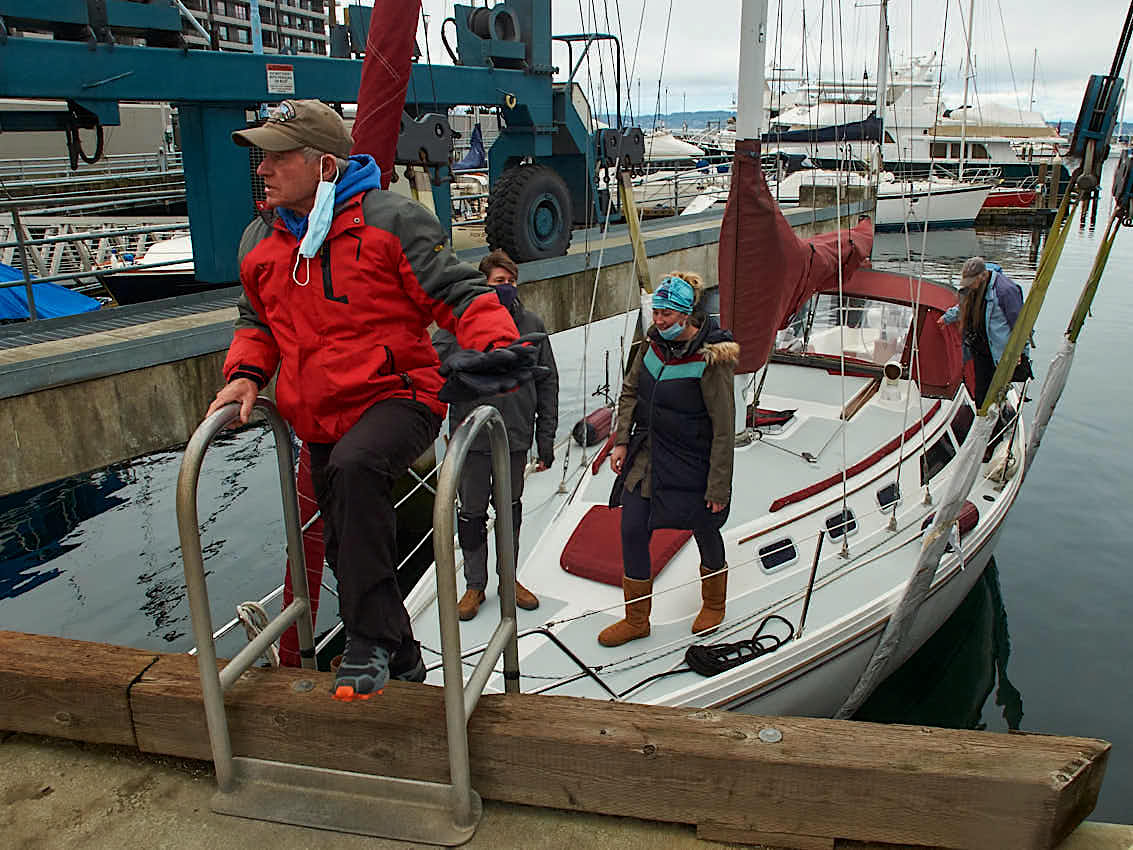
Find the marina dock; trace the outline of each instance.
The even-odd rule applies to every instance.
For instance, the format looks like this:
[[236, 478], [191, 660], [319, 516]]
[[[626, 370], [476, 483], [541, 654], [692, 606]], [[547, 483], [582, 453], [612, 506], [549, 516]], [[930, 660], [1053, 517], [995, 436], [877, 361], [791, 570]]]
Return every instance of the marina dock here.
[[[724, 842], [832, 850], [848, 840], [884, 845], [963, 848], [1051, 848], [1066, 840], [1094, 807], [1109, 754], [1110, 744], [1095, 739], [958, 730], [801, 718], [779, 718], [562, 697], [486, 694], [468, 724], [473, 787], [487, 800], [538, 808], [596, 813], [670, 824], [695, 824], [697, 838]], [[128, 748], [120, 759], [137, 764], [133, 750], [152, 755], [202, 760], [210, 755], [196, 662], [192, 657], [0, 631], [0, 729]], [[331, 674], [291, 668], [250, 669], [225, 695], [234, 754], [426, 781], [448, 781], [441, 688], [392, 681], [379, 701], [344, 704], [328, 698]], [[136, 771], [111, 793], [125, 811], [160, 783], [200, 802], [204, 792], [169, 779], [168, 762], [159, 770]], [[6, 792], [7, 805], [51, 798], [53, 783], [29, 772]], [[50, 772], [42, 748], [17, 735], [17, 751]], [[518, 842], [500, 839], [502, 846], [537, 846], [538, 827], [518, 825]], [[207, 768], [195, 765], [193, 783], [210, 784]], [[581, 846], [612, 846], [589, 837], [577, 840]], [[672, 826], [642, 826], [665, 836]], [[264, 825], [243, 826], [266, 838]], [[564, 846], [565, 835], [542, 846]]]
[[[3, 789], [3, 821], [6, 837], [15, 846], [81, 846], [90, 850], [117, 850], [134, 845], [140, 835], [169, 837], [152, 845], [188, 850], [210, 850], [225, 846], [271, 847], [277, 850], [302, 850], [331, 841], [341, 850], [404, 850], [404, 843], [347, 834], [329, 834], [306, 828], [228, 817], [210, 812], [207, 805], [216, 787], [209, 762], [149, 755], [121, 746], [87, 744], [64, 739], [0, 732], [0, 785]], [[728, 845], [698, 838], [692, 826], [486, 801], [480, 827], [466, 847], [475, 850], [498, 848], [549, 850], [565, 847], [619, 850], [654, 847], [670, 850], [707, 850]], [[1133, 827], [1086, 821], [1058, 845], [1058, 850], [1126, 850], [1133, 845]], [[838, 841], [836, 850], [893, 850], [879, 844]]]

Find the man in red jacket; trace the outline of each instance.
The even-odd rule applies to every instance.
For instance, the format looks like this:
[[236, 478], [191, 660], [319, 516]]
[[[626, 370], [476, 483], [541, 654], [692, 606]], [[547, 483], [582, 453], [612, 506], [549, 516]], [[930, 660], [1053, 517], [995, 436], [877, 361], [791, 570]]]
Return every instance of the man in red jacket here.
[[[280, 411], [310, 448], [314, 488], [325, 524], [326, 555], [337, 576], [346, 647], [333, 692], [338, 700], [366, 699], [381, 690], [390, 675], [421, 682], [425, 671], [396, 580], [395, 512], [391, 495], [393, 484], [435, 439], [447, 406], [440, 400], [446, 382], [426, 330], [433, 321], [456, 334], [463, 348], [492, 354], [497, 373], [502, 347], [518, 348], [516, 325], [475, 267], [455, 259], [436, 218], [419, 203], [380, 189], [378, 167], [369, 155], [350, 156], [352, 140], [337, 112], [317, 100], [284, 101], [265, 125], [233, 133], [235, 143], [262, 149], [264, 158], [257, 171], [266, 185], [266, 210], [245, 229], [239, 248], [241, 295], [235, 333], [223, 368], [227, 384], [218, 392], [209, 413], [230, 402], [240, 403], [239, 424], [247, 421], [256, 397], [279, 368], [275, 397]], [[465, 365], [475, 384], [493, 382], [493, 375], [477, 375], [476, 354]]]

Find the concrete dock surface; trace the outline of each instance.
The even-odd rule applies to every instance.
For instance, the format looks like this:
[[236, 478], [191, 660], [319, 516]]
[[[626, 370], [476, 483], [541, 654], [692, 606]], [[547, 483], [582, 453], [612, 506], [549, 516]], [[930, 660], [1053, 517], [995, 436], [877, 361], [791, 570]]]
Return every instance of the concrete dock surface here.
[[[11, 850], [41, 850], [76, 847], [94, 850], [144, 847], [148, 850], [237, 847], [288, 850], [333, 844], [337, 850], [407, 848], [410, 844], [218, 815], [208, 809], [215, 782], [210, 762], [146, 755], [131, 749], [0, 731], [0, 845]], [[742, 847], [697, 839], [694, 827], [485, 801], [483, 819], [468, 848], [611, 848], [684, 848]], [[1059, 850], [1130, 850], [1133, 846], [1133, 826], [1085, 822], [1060, 846]], [[836, 846], [864, 850], [882, 845], [840, 841]]]

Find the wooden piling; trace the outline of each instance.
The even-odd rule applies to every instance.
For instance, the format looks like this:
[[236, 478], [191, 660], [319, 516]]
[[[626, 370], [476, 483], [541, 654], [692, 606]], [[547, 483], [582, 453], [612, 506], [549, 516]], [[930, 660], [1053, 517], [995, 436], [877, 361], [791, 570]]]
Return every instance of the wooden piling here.
[[[832, 847], [835, 839], [956, 848], [1051, 848], [1060, 841], [1094, 808], [1111, 745], [1094, 739], [949, 730], [816, 719], [759, 717], [706, 710], [635, 705], [565, 697], [491, 694], [484, 697], [468, 723], [473, 785], [485, 799], [697, 825], [705, 838], [798, 847]], [[50, 718], [61, 709], [81, 720], [64, 726], [66, 736], [133, 744], [145, 752], [209, 759], [210, 753], [195, 659], [0, 631], [0, 728], [57, 735]], [[348, 705], [330, 699], [330, 675], [292, 669], [253, 669], [225, 695], [232, 749], [236, 755], [441, 782], [449, 778], [441, 688], [390, 682], [383, 697]]]

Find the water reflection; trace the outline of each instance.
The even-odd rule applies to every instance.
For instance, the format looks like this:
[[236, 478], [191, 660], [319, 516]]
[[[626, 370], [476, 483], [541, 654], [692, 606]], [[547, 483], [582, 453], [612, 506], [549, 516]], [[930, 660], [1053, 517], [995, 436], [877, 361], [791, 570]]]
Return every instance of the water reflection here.
[[[126, 502], [125, 498], [116, 494], [129, 484], [129, 473], [123, 468], [113, 468], [87, 473], [30, 490], [0, 498], [0, 599], [15, 598], [63, 575], [65, 571], [56, 566], [47, 567], [51, 562], [79, 546], [81, 534], [71, 536], [81, 523]], [[83, 593], [71, 576], [76, 594], [82, 599]]]
[[1007, 671], [1010, 649], [1007, 616], [1000, 589], [998, 567], [993, 559], [969, 594], [945, 624], [898, 671], [888, 678], [854, 716], [860, 720], [982, 730], [989, 726], [983, 714], [994, 689], [994, 705], [1000, 708], [1008, 729], [1019, 730], [1023, 714], [1022, 696], [1009, 679]]

